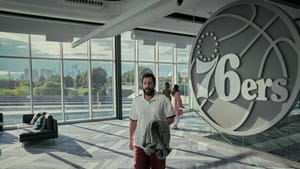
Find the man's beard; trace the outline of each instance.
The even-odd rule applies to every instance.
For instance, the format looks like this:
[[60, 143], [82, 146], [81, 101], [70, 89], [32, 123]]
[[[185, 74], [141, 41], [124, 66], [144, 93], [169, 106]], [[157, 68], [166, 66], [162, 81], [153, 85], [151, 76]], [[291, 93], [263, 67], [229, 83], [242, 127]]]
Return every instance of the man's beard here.
[[152, 88], [145, 88], [147, 89], [143, 89], [144, 94], [147, 96], [153, 96], [155, 92], [156, 91]]

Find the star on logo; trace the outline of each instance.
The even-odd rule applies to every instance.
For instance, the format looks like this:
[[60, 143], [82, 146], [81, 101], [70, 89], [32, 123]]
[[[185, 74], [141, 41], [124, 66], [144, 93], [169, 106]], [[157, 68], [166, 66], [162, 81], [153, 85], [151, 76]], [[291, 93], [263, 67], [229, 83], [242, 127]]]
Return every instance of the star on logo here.
[[[204, 34], [200, 35], [198, 40], [197, 42], [196, 51], [197, 57], [200, 61], [205, 62], [209, 62], [215, 59], [219, 54], [218, 55], [219, 50], [218, 48], [219, 44], [218, 37], [212, 32], [207, 32]], [[205, 45], [202, 44], [206, 41], [213, 41], [215, 46], [214, 50], [213, 50], [211, 55], [205, 55], [202, 51], [203, 49], [201, 48]]]

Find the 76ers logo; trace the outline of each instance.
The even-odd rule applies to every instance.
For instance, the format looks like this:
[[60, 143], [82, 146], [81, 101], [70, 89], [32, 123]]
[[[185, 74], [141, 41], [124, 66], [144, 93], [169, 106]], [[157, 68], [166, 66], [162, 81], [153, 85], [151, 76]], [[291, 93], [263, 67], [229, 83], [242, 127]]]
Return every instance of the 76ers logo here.
[[250, 135], [259, 133], [271, 127], [283, 118], [291, 108], [296, 100], [300, 84], [299, 76], [300, 68], [300, 52], [298, 47], [300, 43], [299, 35], [296, 27], [290, 17], [280, 9], [263, 1], [239, 1], [231, 4], [219, 10], [204, 24], [199, 33], [195, 42], [190, 60], [190, 75], [194, 92], [202, 114], [212, 125], [226, 133], [234, 135]]

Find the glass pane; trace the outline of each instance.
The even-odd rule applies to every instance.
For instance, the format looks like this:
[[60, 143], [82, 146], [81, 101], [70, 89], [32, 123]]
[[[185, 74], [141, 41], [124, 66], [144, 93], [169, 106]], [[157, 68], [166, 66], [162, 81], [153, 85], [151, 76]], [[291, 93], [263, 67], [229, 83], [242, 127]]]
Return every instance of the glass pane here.
[[182, 100], [184, 105], [189, 105], [189, 87], [188, 70], [188, 64], [178, 64], [177, 67], [177, 82], [176, 82], [179, 86], [180, 91]]
[[64, 93], [65, 115], [65, 119], [68, 120], [81, 119], [85, 119], [89, 118], [88, 94], [89, 93], [88, 86], [88, 62], [82, 61], [64, 61]]
[[123, 62], [122, 65], [122, 102], [123, 116], [125, 115], [129, 115], [129, 112], [131, 108], [131, 104], [134, 97], [138, 95], [135, 92], [135, 85], [134, 80], [135, 74], [134, 63]]
[[180, 63], [188, 63], [189, 58], [190, 56], [191, 46], [189, 45], [187, 45], [187, 47], [183, 49], [176, 49], [177, 55], [177, 62]]
[[[71, 47], [71, 43], [67, 43], [65, 41], [63, 44], [63, 58], [73, 58], [86, 59], [88, 58], [87, 51], [87, 42], [84, 43], [74, 48]], [[74, 41], [78, 40], [78, 38], [74, 38]]]
[[[295, 138], [294, 136], [299, 134], [299, 130], [300, 128], [299, 124], [300, 120], [299, 116], [300, 114], [300, 95], [298, 95], [298, 98], [297, 103], [294, 108], [290, 113], [288, 116], [286, 116], [283, 120], [282, 119], [278, 125], [279, 127], [280, 125], [282, 129], [281, 130], [284, 136], [282, 137], [285, 138], [286, 138], [286, 134], [288, 134], [288, 137], [292, 138], [295, 140], [297, 140], [296, 142], [290, 139], [289, 142], [289, 146], [288, 148], [290, 151], [287, 156], [290, 160], [294, 160], [300, 162], [299, 155], [299, 150], [300, 144], [299, 139], [300, 138], [296, 139]], [[282, 148], [281, 152], [287, 151], [286, 150], [286, 148]], [[280, 142], [283, 144], [286, 142], [283, 140]], [[287, 125], [281, 125], [285, 123]], [[287, 122], [288, 120], [288, 124]]]
[[54, 116], [57, 120], [62, 120], [62, 113], [61, 96], [61, 70], [60, 61], [50, 60], [34, 60], [32, 61], [33, 81], [33, 102], [34, 112], [47, 112]]
[[94, 61], [92, 64], [92, 102], [93, 114], [93, 118], [98, 117], [105, 117], [112, 116], [114, 115], [113, 106], [114, 102], [113, 101], [113, 88], [114, 84], [112, 84], [112, 62], [105, 62]]
[[137, 95], [141, 94], [142, 92], [142, 85], [141, 81], [142, 77], [145, 73], [153, 73], [154, 75], [155, 69], [154, 71], [155, 66], [154, 68], [154, 63], [141, 63], [139, 64], [138, 73], [139, 71], [138, 78], [139, 76], [138, 82], [139, 86], [139, 90]]
[[155, 56], [154, 58], [155, 54], [155, 46], [145, 45], [143, 45], [141, 40], [139, 40], [138, 43], [138, 48], [139, 52], [138, 53], [139, 61], [152, 61], [153, 63]]
[[113, 41], [112, 38], [107, 38], [105, 39], [92, 39], [91, 42], [91, 58], [94, 59], [100, 59], [111, 60], [113, 59], [112, 52]]
[[23, 34], [9, 33], [0, 32], [0, 55], [5, 56], [15, 56], [28, 57], [29, 55], [28, 36], [27, 34]]
[[135, 41], [133, 40], [131, 40], [130, 34], [131, 34], [130, 32], [126, 32], [121, 35], [121, 50], [122, 60], [134, 60], [135, 58], [135, 54], [134, 56], [135, 50], [134, 45], [135, 47]]
[[47, 38], [45, 36], [37, 35], [31, 35], [31, 43], [32, 57], [36, 57], [51, 58], [60, 58], [60, 47], [59, 42], [52, 42], [44, 40]]
[[159, 44], [158, 42], [159, 50], [159, 62], [173, 62], [173, 52], [174, 54], [173, 50], [175, 45], [173, 44], [168, 43], [164, 43], [160, 42]]
[[22, 123], [22, 115], [25, 114], [31, 113], [30, 92], [30, 83], [29, 81], [30, 77], [29, 66], [29, 59], [10, 59], [0, 58], [0, 108], [3, 113], [4, 117], [4, 125], [11, 125], [15, 124]]
[[172, 90], [172, 85], [173, 73], [173, 69], [172, 64], [159, 64], [159, 83], [156, 84], [158, 85], [160, 92], [164, 87], [165, 82], [169, 82]]

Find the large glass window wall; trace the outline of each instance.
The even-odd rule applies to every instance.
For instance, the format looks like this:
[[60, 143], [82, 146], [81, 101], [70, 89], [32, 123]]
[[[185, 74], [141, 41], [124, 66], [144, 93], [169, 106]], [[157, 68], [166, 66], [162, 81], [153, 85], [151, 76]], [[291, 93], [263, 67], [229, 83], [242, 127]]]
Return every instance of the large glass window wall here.
[[55, 58], [57, 59], [61, 57], [60, 50], [60, 43], [48, 41], [45, 40], [45, 36], [39, 35], [32, 35], [30, 36], [31, 42], [31, 56], [34, 58], [46, 58], [50, 59], [51, 58]]
[[113, 78], [113, 67], [114, 63], [113, 50], [113, 38], [91, 40], [81, 45], [76, 48], [72, 48], [70, 43], [50, 42], [45, 40], [45, 36], [41, 35], [34, 35], [0, 32], [0, 79], [1, 83], [0, 94], [0, 110], [4, 115], [4, 127], [13, 126], [22, 123], [22, 115], [39, 112], [48, 112], [61, 122], [77, 120], [85, 120], [93, 118], [114, 117], [113, 100], [113, 93], [114, 89]]
[[27, 34], [22, 34], [12, 33], [0, 32], [0, 55], [3, 56], [9, 57], [9, 56], [28, 57], [29, 57], [29, 47], [28, 42], [29, 42]]
[[92, 108], [93, 115], [92, 116], [93, 118], [97, 118], [113, 116], [114, 114], [114, 104], [113, 83], [114, 76], [113, 75], [113, 66], [112, 61], [93, 61], [92, 64], [91, 78]]
[[158, 76], [159, 83], [157, 84], [159, 88], [159, 91], [161, 91], [164, 87], [165, 82], [169, 82], [172, 90], [173, 83], [172, 85], [173, 74], [174, 70], [173, 72], [173, 64], [169, 63], [160, 63], [159, 66], [159, 78]]
[[[189, 82], [187, 74], [189, 54], [190, 52], [191, 46], [188, 45], [186, 48], [176, 48], [175, 43], [157, 42], [153, 44], [144, 44], [144, 40], [131, 40], [130, 33], [131, 32], [127, 32], [122, 35], [121, 40], [122, 62], [122, 97], [123, 102], [122, 107], [124, 116], [128, 115], [130, 108], [130, 104], [133, 98], [138, 95], [142, 93], [141, 77], [144, 73], [149, 72], [153, 73], [157, 76], [157, 81], [156, 90], [160, 91], [164, 88], [164, 83], [168, 81], [172, 86], [175, 84], [179, 84], [185, 106], [189, 105], [190, 101], [188, 93], [189, 93]], [[182, 71], [180, 73], [177, 71]]]
[[65, 110], [64, 117], [66, 120], [83, 119], [88, 119], [89, 117], [89, 92], [88, 87], [89, 79], [88, 66], [88, 62], [86, 61], [76, 60], [65, 60], [64, 63], [64, 89], [63, 87], [64, 93], [64, 106]]
[[22, 114], [29, 113], [31, 112], [31, 108], [30, 85], [30, 67], [28, 59], [20, 58], [0, 58], [0, 98], [0, 108], [4, 115], [4, 125], [16, 124], [22, 122]]
[[122, 108], [123, 116], [128, 116], [130, 111], [131, 105], [133, 99], [136, 95], [134, 75], [135, 75], [135, 70], [134, 63], [132, 62], [122, 62], [122, 101]]
[[33, 112], [48, 112], [56, 117], [56, 119], [61, 120], [61, 112], [62, 108], [61, 95], [61, 61], [59, 60], [37, 59], [33, 59], [32, 62], [32, 85], [33, 90], [32, 94], [33, 104]]
[[[48, 112], [61, 122], [80, 120], [87, 120], [107, 117], [114, 118], [116, 109], [114, 95], [115, 89], [115, 67], [113, 38], [97, 39], [93, 39], [86, 42], [75, 48], [71, 48], [71, 43], [46, 41], [45, 35], [34, 35], [0, 32], [0, 79], [1, 83], [0, 104], [1, 111], [4, 115], [4, 126], [15, 125], [21, 123], [23, 114], [42, 112]], [[179, 83], [177, 75], [183, 73], [177, 73], [177, 62], [178, 52], [183, 53], [190, 49], [176, 49], [174, 43], [164, 43], [158, 42], [153, 45], [146, 45], [140, 40], [132, 40], [129, 32], [121, 34], [121, 67], [122, 81], [121, 85], [122, 91], [122, 110], [123, 116], [128, 116], [133, 98], [142, 93], [141, 78], [144, 73], [151, 72], [155, 74], [157, 78], [157, 90], [159, 91], [165, 81], [170, 81], [171, 84]], [[180, 63], [183, 67], [187, 67], [188, 56], [182, 53]]]
[[121, 85], [122, 91], [122, 110], [123, 116], [128, 116], [130, 111], [132, 101], [138, 91], [137, 90], [135, 80], [135, 73], [137, 69], [136, 66], [136, 58], [137, 54], [136, 50], [136, 41], [132, 40], [130, 32], [126, 32], [121, 35], [121, 52], [122, 68], [121, 66], [122, 81]]

